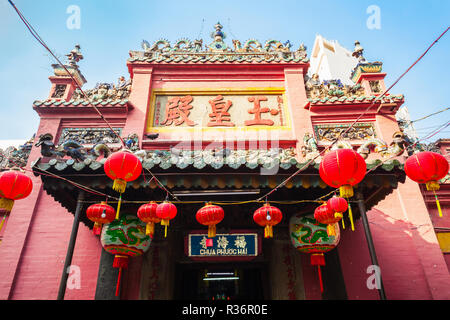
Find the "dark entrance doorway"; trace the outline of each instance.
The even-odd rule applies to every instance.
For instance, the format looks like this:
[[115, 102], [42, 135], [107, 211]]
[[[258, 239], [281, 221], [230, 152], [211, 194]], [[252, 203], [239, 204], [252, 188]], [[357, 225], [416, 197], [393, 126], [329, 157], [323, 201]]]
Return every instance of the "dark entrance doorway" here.
[[260, 300], [267, 298], [264, 293], [267, 291], [263, 284], [264, 268], [261, 264], [241, 263], [207, 263], [193, 263], [191, 264], [178, 264], [176, 270], [176, 279], [175, 298], [182, 300]]

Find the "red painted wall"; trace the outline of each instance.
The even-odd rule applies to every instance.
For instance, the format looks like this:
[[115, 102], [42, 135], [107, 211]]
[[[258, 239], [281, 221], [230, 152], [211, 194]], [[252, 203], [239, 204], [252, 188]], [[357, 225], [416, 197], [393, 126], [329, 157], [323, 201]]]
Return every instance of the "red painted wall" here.
[[[368, 217], [388, 299], [450, 299], [450, 279], [445, 258], [440, 250], [430, 217], [418, 185], [407, 179], [405, 183], [368, 213]], [[8, 221], [0, 248], [0, 299], [56, 299], [74, 216], [69, 213], [42, 190], [40, 178], [33, 177], [34, 189], [29, 197], [16, 203]], [[298, 152], [305, 132], [312, 132], [311, 115], [319, 120], [324, 116], [342, 120], [343, 115], [342, 108], [333, 108], [321, 114], [319, 108], [312, 111], [305, 109], [306, 96], [303, 84], [303, 68], [291, 67], [281, 70], [276, 66], [273, 70], [276, 74], [275, 79], [261, 73], [263, 80], [242, 78], [247, 73], [241, 70], [228, 79], [223, 75], [211, 83], [197, 73], [194, 84], [181, 82], [173, 73], [167, 82], [161, 81], [161, 73], [154, 72], [154, 68], [133, 68], [133, 88], [129, 101], [132, 106], [125, 122], [122, 137], [136, 131], [141, 137], [145, 130], [147, 108], [152, 85], [156, 87], [236, 87], [241, 83], [247, 86], [254, 80], [253, 86], [284, 86], [293, 122], [292, 130], [283, 138], [296, 140]], [[338, 249], [349, 299], [378, 299], [378, 291], [367, 289], [367, 268], [371, 262], [361, 221], [356, 221], [356, 231], [344, 230]], [[80, 289], [67, 289], [66, 299], [94, 299], [101, 248], [99, 240], [84, 225], [80, 225], [72, 264], [80, 267]], [[56, 113], [42, 118], [37, 135], [50, 132], [56, 137], [65, 122], [61, 118], [78, 119], [77, 124], [81, 126], [94, 122], [98, 125], [99, 119], [95, 113], [80, 115], [75, 112], [69, 113]], [[124, 277], [123, 299], [137, 299], [139, 295], [140, 265], [138, 259], [133, 261]], [[306, 299], [321, 299], [317, 278], [317, 270], [309, 265], [309, 259], [302, 259]], [[372, 115], [379, 135], [389, 143], [392, 133], [399, 128], [391, 115]], [[40, 156], [40, 149], [33, 147], [28, 165]], [[124, 116], [110, 113], [107, 117], [123, 124]], [[351, 108], [353, 117], [359, 108]]]

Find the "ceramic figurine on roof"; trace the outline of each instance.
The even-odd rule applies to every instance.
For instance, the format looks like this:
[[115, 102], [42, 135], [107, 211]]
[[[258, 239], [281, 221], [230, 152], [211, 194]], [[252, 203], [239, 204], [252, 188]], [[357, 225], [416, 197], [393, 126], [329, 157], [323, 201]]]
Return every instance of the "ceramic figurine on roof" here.
[[362, 46], [361, 46], [359, 41], [355, 41], [355, 46], [354, 50], [352, 54], [353, 57], [357, 58], [359, 63], [367, 62], [366, 61], [366, 60], [363, 56], [363, 52], [364, 50]]
[[81, 48], [79, 44], [78, 43], [72, 51], [68, 54], [67, 55], [69, 64], [75, 67], [76, 67], [78, 62], [84, 58], [80, 51], [80, 47]]
[[382, 63], [378, 61], [372, 62], [368, 62], [363, 56], [363, 52], [364, 50], [359, 41], [355, 41], [355, 47], [352, 56], [358, 59], [358, 62], [354, 69], [352, 70], [350, 78], [353, 82], [357, 83], [360, 79], [360, 75], [363, 73], [380, 73], [382, 69]]
[[215, 30], [215, 31], [211, 33], [211, 37], [215, 40], [209, 45], [209, 49], [212, 51], [223, 51], [227, 50], [227, 45], [222, 41], [226, 38], [226, 34], [220, 30], [224, 27], [219, 23], [221, 22], [219, 22], [214, 26]]
[[143, 40], [141, 46], [144, 51], [130, 51], [130, 57], [129, 62], [136, 63], [140, 63], [144, 62], [151, 63], [203, 63], [208, 62], [225, 63], [308, 63], [306, 48], [302, 43], [297, 51], [291, 51], [292, 45], [289, 40], [282, 42], [272, 39], [267, 41], [264, 46], [257, 39], [250, 39], [244, 42], [236, 39], [232, 39], [232, 47], [228, 46], [224, 41], [226, 35], [222, 30], [223, 26], [218, 22], [214, 27], [214, 31], [210, 33], [213, 42], [203, 48], [203, 40], [199, 39], [192, 41], [183, 38], [177, 41], [175, 45], [171, 47], [169, 42], [163, 38], [157, 41], [151, 46], [147, 41]]

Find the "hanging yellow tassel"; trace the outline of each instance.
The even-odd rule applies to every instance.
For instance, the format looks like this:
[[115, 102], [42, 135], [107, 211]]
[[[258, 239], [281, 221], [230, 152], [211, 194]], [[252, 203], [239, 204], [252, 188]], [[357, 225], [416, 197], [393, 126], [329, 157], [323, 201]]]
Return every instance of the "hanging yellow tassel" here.
[[5, 222], [6, 218], [6, 214], [4, 215], [3, 216], [2, 220], [0, 224], [0, 231], [1, 231]]
[[120, 193], [119, 201], [117, 206], [116, 215], [116, 220], [120, 219], [119, 218], [120, 209], [122, 200], [121, 195]]
[[345, 231], [345, 227], [344, 218], [341, 219], [342, 225], [342, 227]]
[[353, 188], [351, 185], [343, 185], [339, 188], [340, 192], [340, 196], [343, 198], [350, 198], [354, 195]]
[[167, 237], [167, 228], [169, 225], [169, 221], [171, 220], [167, 220], [163, 219], [161, 221], [161, 225], [164, 226], [165, 226], [165, 233], [164, 237]]
[[150, 222], [146, 224], [146, 235], [148, 235], [153, 236], [154, 232], [154, 223], [152, 222]]
[[9, 199], [5, 198], [0, 198], [0, 208], [2, 208], [9, 212], [12, 210], [14, 204], [14, 200]]
[[439, 215], [439, 217], [442, 217], [442, 212], [441, 208], [440, 203], [436, 194], [434, 190], [433, 190], [435, 198], [438, 211]]
[[208, 228], [208, 237], [211, 238], [212, 238], [216, 236], [216, 225], [209, 225]]
[[113, 190], [114, 190], [120, 193], [124, 193], [125, 191], [127, 182], [125, 180], [119, 179], [115, 179], [113, 185]]
[[335, 225], [329, 224], [327, 226], [327, 234], [330, 236], [335, 236], [336, 234], [334, 226]]
[[351, 226], [352, 231], [354, 231], [354, 225], [352, 211], [350, 203], [348, 199], [347, 198], [348, 206], [349, 215]]

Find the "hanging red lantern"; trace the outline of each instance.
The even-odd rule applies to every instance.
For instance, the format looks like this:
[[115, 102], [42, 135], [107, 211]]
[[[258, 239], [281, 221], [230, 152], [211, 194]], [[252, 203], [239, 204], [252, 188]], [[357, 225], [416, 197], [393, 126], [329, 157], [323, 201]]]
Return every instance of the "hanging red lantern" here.
[[138, 210], [137, 215], [140, 220], [146, 223], [146, 234], [153, 238], [154, 230], [154, 223], [158, 223], [162, 220], [156, 215], [156, 211], [158, 204], [154, 201], [152, 201], [148, 203], [141, 206]]
[[198, 210], [196, 214], [196, 219], [200, 224], [208, 226], [208, 238], [212, 238], [216, 236], [216, 225], [222, 221], [224, 217], [224, 211], [221, 207], [216, 205], [212, 205], [211, 203], [207, 203], [206, 205]]
[[119, 273], [116, 286], [116, 297], [119, 293], [122, 270], [128, 268], [129, 258], [139, 256], [143, 254], [148, 250], [152, 240], [149, 236], [145, 234], [143, 222], [139, 220], [136, 216], [127, 215], [123, 215], [120, 219], [116, 219], [105, 225], [102, 231], [100, 240], [103, 248], [109, 253], [114, 255], [113, 267], [119, 269]]
[[444, 178], [449, 171], [449, 164], [445, 157], [438, 153], [428, 151], [424, 151], [413, 155], [407, 159], [404, 165], [404, 169], [407, 176], [412, 180], [418, 183], [425, 183], [426, 187], [428, 191], [433, 191], [436, 200], [439, 216], [442, 217], [442, 211], [435, 191], [439, 190], [440, 186], [438, 180]]
[[327, 202], [328, 207], [333, 211], [335, 219], [339, 219], [336, 222], [342, 219], [342, 223], [344, 230], [345, 228], [343, 217], [343, 212], [345, 212], [350, 207], [348, 203], [344, 198], [336, 196], [331, 197]]
[[114, 190], [120, 193], [119, 201], [117, 206], [116, 219], [118, 219], [119, 215], [122, 198], [121, 197], [122, 193], [125, 192], [127, 182], [136, 180], [142, 172], [142, 165], [140, 159], [129, 151], [121, 151], [114, 153], [108, 157], [104, 164], [104, 170], [107, 176], [113, 180], [114, 180], [113, 187]]
[[[340, 196], [348, 199], [353, 196], [353, 186], [361, 182], [365, 175], [367, 167], [363, 157], [352, 149], [344, 149], [337, 149], [330, 152], [325, 155], [320, 163], [319, 172], [321, 179], [329, 186], [340, 189]], [[352, 231], [354, 228], [352, 213], [350, 205], [348, 207]]]
[[86, 213], [88, 219], [94, 222], [93, 231], [94, 235], [100, 235], [102, 228], [102, 224], [106, 224], [112, 222], [115, 218], [115, 209], [104, 202], [99, 203], [101, 204], [93, 204], [87, 208]]
[[327, 234], [330, 236], [334, 236], [336, 235], [335, 228], [335, 223], [340, 221], [342, 218], [342, 213], [341, 215], [336, 217], [334, 212], [327, 204], [323, 204], [315, 209], [314, 216], [314, 217], [319, 223], [326, 224], [327, 226]]
[[335, 228], [336, 234], [332, 236], [327, 234], [326, 225], [315, 220], [312, 215], [303, 216], [302, 214], [291, 215], [289, 223], [289, 232], [293, 246], [300, 252], [311, 254], [311, 265], [318, 267], [318, 274], [321, 291], [323, 292], [323, 286], [321, 270], [321, 266], [325, 266], [325, 260], [324, 253], [333, 250], [338, 245], [340, 238], [339, 224], [335, 224]]
[[12, 170], [8, 171], [5, 171], [0, 174], [0, 208], [4, 209], [9, 212], [12, 210], [15, 200], [22, 199], [26, 197], [31, 193], [33, 185], [30, 177], [18, 170]]
[[282, 212], [277, 208], [272, 206], [268, 203], [265, 203], [264, 206], [258, 209], [254, 213], [253, 218], [256, 223], [261, 226], [265, 227], [264, 232], [264, 238], [273, 238], [273, 226], [278, 224], [282, 219]]
[[177, 214], [177, 209], [175, 205], [170, 202], [166, 201], [164, 201], [164, 202], [158, 205], [156, 211], [156, 216], [161, 219], [161, 225], [165, 226], [165, 238], [167, 235], [167, 228], [169, 225], [169, 221], [174, 218]]

